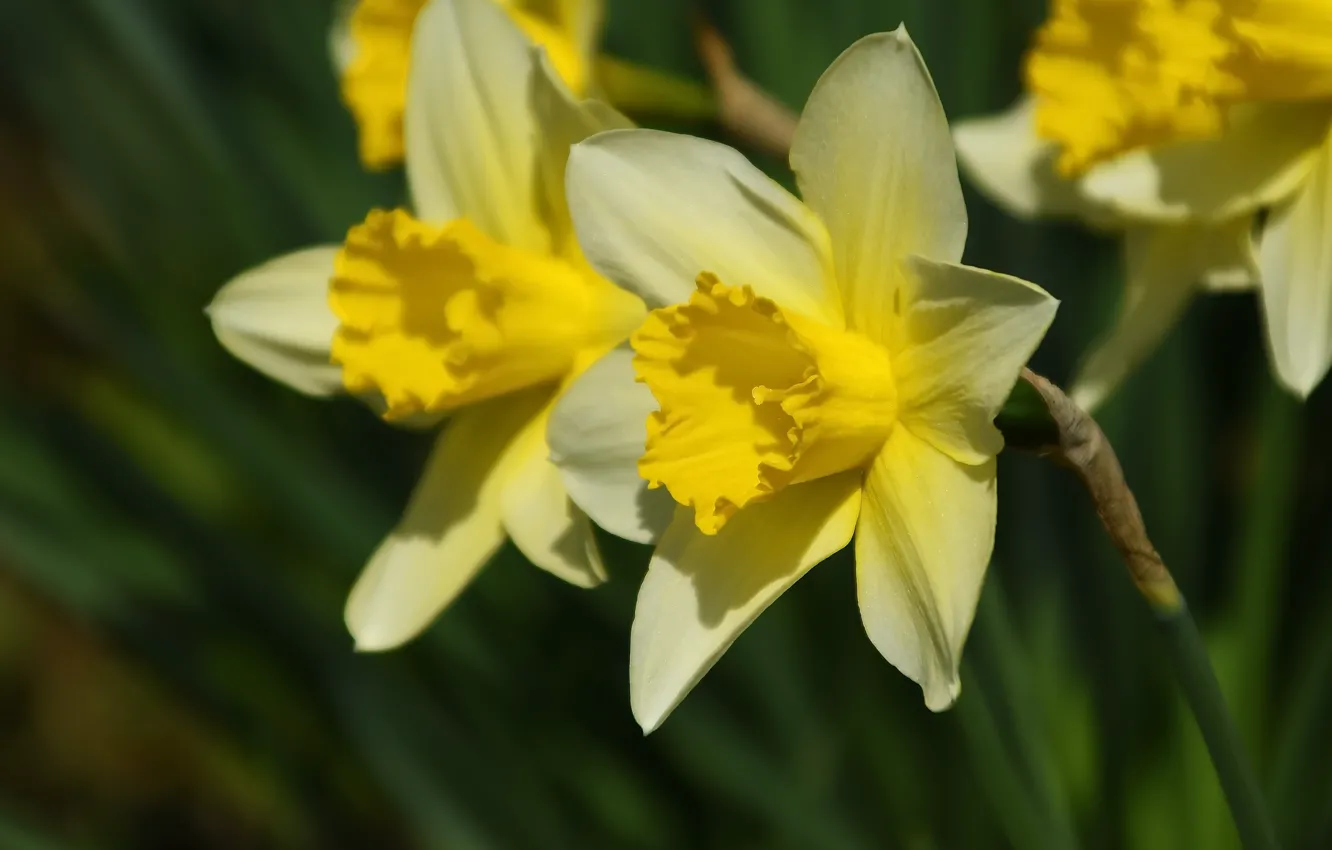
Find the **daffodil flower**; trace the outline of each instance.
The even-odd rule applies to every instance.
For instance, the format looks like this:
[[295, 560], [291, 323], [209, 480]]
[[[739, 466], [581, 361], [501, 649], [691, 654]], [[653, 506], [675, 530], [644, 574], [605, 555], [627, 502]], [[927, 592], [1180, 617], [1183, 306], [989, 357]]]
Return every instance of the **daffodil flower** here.
[[[717, 108], [708, 89], [656, 70], [597, 53], [603, 29], [605, 0], [494, 0], [533, 42], [545, 48], [551, 62], [575, 97], [591, 96], [629, 110], [669, 114], [682, 118], [710, 117]], [[427, 0], [348, 0], [334, 25], [331, 38], [334, 60], [340, 73], [342, 94], [357, 123], [360, 159], [368, 168], [381, 169], [396, 165], [404, 158], [403, 124], [414, 22]]]
[[1317, 0], [1057, 0], [1025, 63], [1028, 93], [1005, 115], [960, 123], [955, 133], [962, 164], [980, 187], [1017, 215], [1069, 215], [1125, 232], [1126, 290], [1118, 325], [1083, 365], [1072, 395], [1086, 407], [1099, 404], [1171, 328], [1197, 288], [1226, 290], [1260, 286], [1272, 363], [1280, 383], [1303, 398], [1319, 384], [1332, 360], [1332, 203], [1332, 4]]
[[[366, 167], [383, 168], [398, 164], [404, 157], [403, 117], [407, 106], [408, 80], [414, 24], [428, 0], [353, 0], [340, 18], [333, 35], [334, 56], [340, 72], [342, 95], [358, 124], [360, 156]], [[585, 95], [604, 13], [604, 0], [494, 0], [533, 42], [545, 48], [552, 63], [572, 92], [578, 97]]]
[[406, 115], [406, 165], [416, 211], [376, 211], [350, 230], [344, 244], [298, 251], [243, 274], [220, 291], [209, 310], [219, 339], [241, 360], [305, 393], [322, 395], [345, 391], [366, 399], [389, 420], [409, 423], [449, 416], [401, 522], [375, 552], [349, 597], [345, 619], [360, 649], [388, 649], [416, 635], [457, 595], [508, 536], [533, 563], [579, 586], [594, 585], [605, 578], [587, 517], [573, 506], [548, 455], [544, 434], [549, 407], [570, 378], [629, 333], [645, 314], [640, 299], [615, 287], [589, 267], [574, 238], [564, 192], [563, 172], [571, 143], [606, 128], [629, 126], [621, 116], [599, 103], [574, 99], [538, 48], [492, 0], [432, 0], [421, 12], [416, 27]]
[[905, 30], [863, 38], [820, 79], [802, 116], [791, 155], [804, 203], [721, 144], [644, 129], [602, 133], [573, 147], [566, 186], [579, 240], [593, 266], [654, 308], [632, 337], [586, 371], [558, 402], [547, 432], [553, 455], [576, 502], [606, 529], [630, 539], [658, 542], [638, 598], [631, 639], [631, 704], [644, 730], [655, 729], [751, 621], [807, 570], [846, 545], [854, 533], [860, 611], [870, 639], [886, 658], [921, 686], [930, 709], [945, 709], [959, 693], [958, 661], [992, 548], [996, 511], [995, 458], [1003, 442], [992, 420], [1054, 315], [1055, 301], [1041, 289], [1017, 279], [959, 265], [966, 234], [966, 217], [947, 123], [929, 75]]

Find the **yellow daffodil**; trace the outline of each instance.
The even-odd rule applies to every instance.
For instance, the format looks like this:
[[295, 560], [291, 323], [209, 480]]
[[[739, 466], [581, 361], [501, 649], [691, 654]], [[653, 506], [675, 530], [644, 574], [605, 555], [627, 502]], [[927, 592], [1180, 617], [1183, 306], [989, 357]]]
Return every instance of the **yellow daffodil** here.
[[958, 662], [992, 548], [996, 510], [995, 457], [1003, 442], [992, 420], [1054, 315], [1055, 301], [1033, 284], [958, 264], [966, 237], [966, 217], [945, 115], [920, 56], [904, 30], [860, 40], [822, 76], [804, 111], [790, 156], [805, 202], [798, 200], [726, 146], [646, 129], [606, 132], [574, 146], [567, 170], [568, 197], [579, 239], [595, 268], [655, 308], [633, 335], [578, 378], [554, 409], [547, 436], [573, 499], [606, 529], [631, 539], [658, 542], [638, 599], [631, 640], [631, 701], [635, 716], [647, 732], [657, 727], [749, 623], [803, 573], [856, 538], [857, 584], [864, 627], [881, 654], [922, 687], [929, 708], [945, 709], [959, 693]]
[[[660, 71], [596, 53], [603, 26], [605, 0], [494, 0], [534, 42], [544, 47], [553, 66], [576, 97], [591, 96], [628, 110], [691, 119], [713, 117], [718, 105], [709, 89]], [[361, 161], [369, 168], [382, 169], [396, 165], [404, 156], [403, 122], [413, 25], [426, 0], [344, 0], [344, 9], [332, 31], [332, 52], [341, 77], [342, 94], [357, 123]]]
[[980, 187], [1018, 215], [1064, 214], [1125, 231], [1126, 291], [1118, 325], [1085, 363], [1073, 394], [1084, 406], [1097, 405], [1170, 329], [1199, 285], [1212, 290], [1260, 286], [1271, 358], [1278, 378], [1291, 391], [1307, 397], [1332, 365], [1332, 241], [1332, 6], [1326, 0], [1055, 0], [1049, 21], [1038, 31], [1026, 64], [1027, 95], [1006, 115], [960, 123], [955, 132], [961, 162]]
[[412, 422], [449, 416], [401, 522], [375, 552], [349, 597], [345, 619], [360, 649], [388, 649], [417, 634], [454, 598], [508, 536], [533, 563], [577, 585], [595, 585], [605, 577], [586, 516], [572, 505], [545, 448], [544, 431], [550, 405], [573, 375], [628, 334], [645, 313], [641, 300], [604, 280], [585, 262], [573, 235], [562, 179], [570, 144], [600, 130], [629, 125], [608, 106], [575, 98], [524, 32], [492, 0], [433, 0], [421, 11], [415, 32], [406, 113], [406, 165], [417, 213], [376, 211], [350, 230], [344, 244], [300, 251], [245, 273], [221, 290], [209, 310], [218, 337], [231, 352], [258, 369], [310, 395], [350, 392], [367, 400], [390, 421]]
[[[427, 0], [352, 0], [334, 33], [334, 55], [341, 74], [342, 95], [357, 122], [361, 160], [369, 168], [385, 168], [402, 161], [404, 153], [403, 119], [406, 106], [413, 27]], [[604, 0], [494, 0], [534, 43], [544, 46], [553, 65], [576, 97], [585, 95], [604, 12]]]

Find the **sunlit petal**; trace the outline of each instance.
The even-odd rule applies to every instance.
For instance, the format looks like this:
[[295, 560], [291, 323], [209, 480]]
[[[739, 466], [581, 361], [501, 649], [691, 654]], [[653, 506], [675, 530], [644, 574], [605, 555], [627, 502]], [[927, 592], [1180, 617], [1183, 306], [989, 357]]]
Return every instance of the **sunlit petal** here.
[[513, 442], [502, 461], [507, 476], [501, 496], [501, 516], [504, 527], [519, 550], [537, 566], [576, 586], [591, 587], [604, 582], [606, 575], [587, 515], [573, 505], [561, 480], [558, 469], [550, 462], [545, 440], [546, 416], [537, 416]]
[[807, 103], [792, 147], [791, 160], [804, 199], [823, 220], [831, 237], [842, 300], [851, 326], [877, 340], [891, 340], [894, 333], [894, 297], [902, 281], [899, 259], [912, 254], [952, 263], [961, 259], [967, 223], [953, 146], [944, 112], [927, 69], [904, 27], [894, 32], [867, 36], [845, 51], [822, 76]]
[[1307, 183], [1291, 203], [1273, 211], [1263, 232], [1260, 248], [1262, 290], [1269, 346], [1277, 374], [1283, 384], [1301, 397], [1307, 397], [1325, 376], [1332, 361], [1332, 136], [1324, 144]]
[[537, 125], [538, 172], [543, 194], [543, 213], [557, 250], [574, 240], [565, 189], [565, 170], [571, 146], [599, 132], [633, 127], [632, 123], [617, 111], [598, 100], [577, 98], [563, 82], [541, 49], [534, 47], [532, 96]]
[[976, 466], [959, 464], [912, 434], [909, 429], [898, 428], [868, 473], [856, 538], [857, 584], [861, 616], [871, 641], [889, 662], [921, 686], [927, 707], [937, 712], [950, 706], [960, 691], [959, 664], [963, 646], [972, 621], [993, 544], [996, 509], [995, 460]]
[[909, 428], [957, 461], [970, 464], [986, 463], [1004, 444], [992, 422], [1054, 317], [1058, 302], [1041, 288], [1016, 278], [961, 265], [911, 258], [905, 263], [912, 280], [905, 324], [907, 342], [895, 362], [902, 419]]
[[646, 733], [656, 729], [747, 626], [808, 569], [846, 545], [852, 535], [860, 505], [860, 474], [856, 471], [793, 487], [769, 501], [746, 509], [716, 535], [704, 535], [695, 527], [691, 511], [682, 509], [663, 536], [640, 589], [631, 636], [630, 691], [633, 714]]
[[545, 252], [549, 247], [549, 237], [539, 218], [536, 178], [536, 124], [531, 95], [532, 65], [530, 42], [494, 0], [432, 0], [418, 16], [414, 31], [404, 128], [408, 181], [418, 217], [437, 224], [466, 216], [491, 238], [516, 248]]
[[320, 246], [284, 255], [240, 274], [221, 289], [207, 309], [217, 339], [233, 355], [259, 371], [308, 395], [331, 395], [342, 391], [341, 369], [330, 362], [330, 348], [338, 322], [328, 303], [329, 281], [333, 273], [337, 246]]
[[674, 514], [674, 502], [664, 488], [649, 490], [637, 467], [645, 448], [647, 418], [658, 406], [647, 386], [635, 381], [632, 350], [626, 345], [611, 351], [575, 380], [554, 405], [547, 431], [552, 461], [559, 467], [571, 498], [599, 525], [617, 536], [643, 543], [652, 543], [664, 530]]
[[540, 410], [549, 393], [534, 391], [482, 403], [458, 413], [441, 434], [401, 521], [374, 553], [349, 596], [344, 617], [359, 650], [392, 649], [417, 635], [460, 593], [504, 541], [501, 500], [507, 475], [499, 462], [507, 447]]
[[1238, 113], [1225, 133], [1215, 137], [1139, 149], [1097, 166], [1080, 181], [1088, 197], [1132, 218], [1169, 222], [1186, 220], [1222, 220], [1248, 213], [1291, 195], [1307, 177], [1320, 144], [1332, 125], [1332, 110], [1322, 103], [1257, 107]]
[[803, 313], [840, 326], [841, 316], [832, 282], [826, 230], [803, 204], [732, 149], [714, 142], [659, 131], [631, 130], [603, 133], [576, 146], [570, 156], [567, 177], [569, 202], [578, 236], [589, 261], [609, 279], [641, 296], [651, 308], [689, 300], [700, 272], [709, 271], [732, 286], [750, 285], [756, 292]]

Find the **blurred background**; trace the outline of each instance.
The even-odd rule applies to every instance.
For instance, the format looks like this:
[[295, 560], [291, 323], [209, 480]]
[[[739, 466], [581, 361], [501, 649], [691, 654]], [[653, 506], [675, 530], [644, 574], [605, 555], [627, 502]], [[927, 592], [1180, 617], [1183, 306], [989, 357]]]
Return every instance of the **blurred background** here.
[[[1078, 488], [1063, 472], [1030, 457], [1004, 455], [998, 547], [965, 661], [963, 697], [950, 713], [928, 714], [915, 687], [879, 658], [860, 627], [847, 552], [816, 568], [752, 627], [658, 733], [644, 739], [627, 709], [627, 629], [647, 550], [608, 540], [612, 582], [590, 593], [565, 586], [506, 549], [435, 626], [405, 650], [357, 656], [340, 620], [345, 595], [362, 562], [404, 505], [430, 437], [388, 428], [354, 402], [306, 400], [230, 359], [214, 340], [202, 308], [231, 275], [285, 250], [337, 239], [370, 208], [403, 202], [402, 175], [364, 173], [328, 57], [331, 0], [0, 0], [0, 848], [450, 848], [1232, 848], [1238, 844], [1204, 749], [1163, 662], [1152, 624]], [[1326, 385], [1303, 407], [1278, 392], [1267, 370], [1254, 298], [1231, 294], [1201, 300], [1101, 416], [1141, 501], [1149, 530], [1191, 600], [1287, 848], [1332, 847], [1332, 390]], [[796, 109], [829, 62], [858, 36], [908, 23], [953, 118], [1001, 109], [1017, 94], [1020, 55], [1045, 9], [1039, 0], [720, 0], [705, 5], [749, 75]], [[1036, 280], [1064, 301], [1035, 367], [1063, 381], [1117, 308], [1119, 265], [1115, 242], [1070, 226], [1015, 223], [968, 189], [972, 226], [967, 261]], [[679, 0], [610, 0], [607, 50], [622, 57], [701, 79], [689, 36], [694, 6]], [[788, 184], [780, 162], [758, 161]]]

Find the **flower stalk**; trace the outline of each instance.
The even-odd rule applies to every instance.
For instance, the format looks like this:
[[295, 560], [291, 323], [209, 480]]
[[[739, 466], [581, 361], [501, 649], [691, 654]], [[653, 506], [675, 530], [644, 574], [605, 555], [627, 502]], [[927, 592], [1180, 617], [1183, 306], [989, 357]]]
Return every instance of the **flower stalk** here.
[[799, 118], [793, 111], [747, 77], [739, 70], [732, 49], [720, 33], [708, 22], [700, 20], [695, 30], [695, 42], [699, 57], [715, 93], [717, 121], [724, 129], [738, 140], [758, 151], [785, 160], [791, 148]]
[[1201, 635], [1170, 572], [1149, 539], [1135, 497], [1126, 482], [1115, 451], [1093, 418], [1079, 407], [1055, 384], [1026, 368], [1022, 374], [1025, 385], [1036, 391], [1049, 420], [1036, 428], [1028, 424], [1003, 429], [1010, 446], [1046, 457], [1072, 470], [1086, 488], [1105, 529], [1124, 561], [1134, 585], [1155, 614], [1169, 662], [1202, 734], [1245, 850], [1275, 850], [1278, 846], [1275, 830], [1209, 659]]

